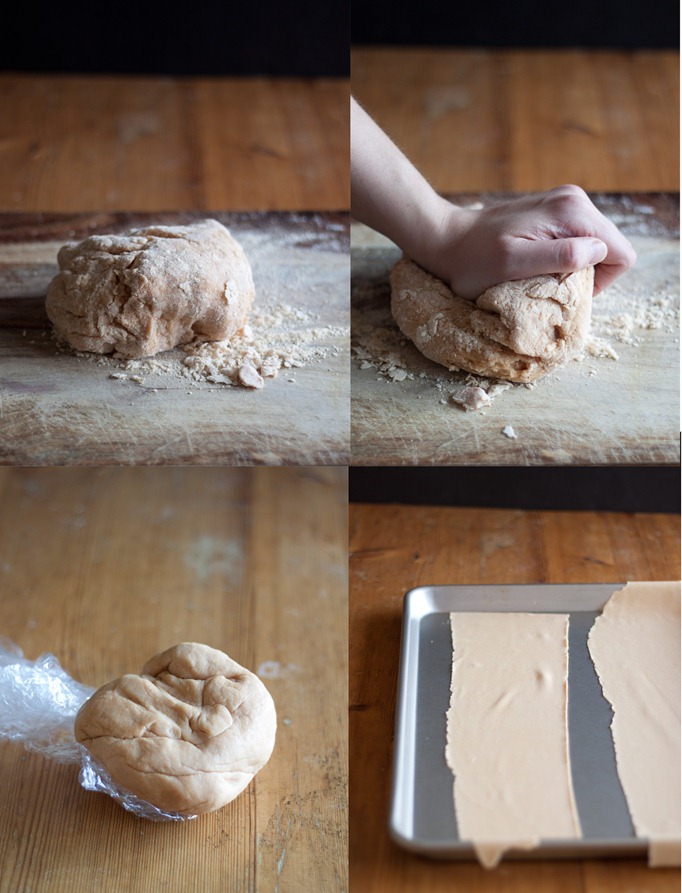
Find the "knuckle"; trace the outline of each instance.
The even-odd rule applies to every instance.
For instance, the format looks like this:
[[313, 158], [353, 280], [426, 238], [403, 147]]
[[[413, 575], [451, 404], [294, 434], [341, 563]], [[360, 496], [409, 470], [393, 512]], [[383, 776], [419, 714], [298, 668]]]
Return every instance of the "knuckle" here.
[[587, 198], [585, 191], [580, 186], [573, 184], [565, 184], [553, 190], [556, 195], [565, 197], [567, 196], [583, 198]]
[[553, 191], [552, 202], [558, 213], [563, 215], [570, 214], [583, 209], [590, 203], [588, 196], [581, 187], [572, 184], [568, 184], [557, 188]]

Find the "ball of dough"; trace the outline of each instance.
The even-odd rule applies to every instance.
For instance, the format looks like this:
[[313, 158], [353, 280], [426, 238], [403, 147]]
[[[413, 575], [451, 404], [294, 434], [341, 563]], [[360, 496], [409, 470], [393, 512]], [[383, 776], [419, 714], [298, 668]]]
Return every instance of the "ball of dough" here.
[[390, 279], [392, 290], [391, 306], [393, 315], [403, 333], [409, 337], [425, 356], [453, 370], [464, 370], [486, 376], [520, 382], [531, 382], [580, 354], [585, 341], [589, 327], [593, 286], [593, 267], [575, 273], [546, 275], [494, 285], [472, 302], [457, 296], [444, 283], [408, 259], [402, 259], [393, 268]]
[[59, 272], [49, 285], [46, 301], [46, 311], [58, 335], [76, 349], [103, 354], [113, 353], [128, 358], [149, 356], [194, 340], [209, 341], [228, 339], [238, 333], [245, 323], [254, 297], [254, 288], [250, 265], [241, 247], [222, 224], [214, 220], [206, 220], [187, 226], [153, 226], [121, 234], [92, 236], [81, 242], [65, 245], [58, 253]]
[[108, 772], [114, 782], [142, 799], [167, 812], [201, 814], [217, 810], [234, 799], [267, 762], [273, 750], [276, 730], [276, 715], [273, 700], [259, 678], [216, 649], [197, 643], [181, 643], [148, 660], [140, 675], [127, 674], [99, 688], [81, 708], [75, 720], [75, 737]]

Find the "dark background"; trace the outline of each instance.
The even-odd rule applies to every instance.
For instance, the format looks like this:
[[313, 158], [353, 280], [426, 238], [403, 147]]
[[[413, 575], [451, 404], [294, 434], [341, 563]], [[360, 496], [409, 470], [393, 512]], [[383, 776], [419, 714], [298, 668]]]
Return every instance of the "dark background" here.
[[535, 0], [475, 0], [471, 3], [436, 0], [291, 0], [279, 3], [274, 0], [199, 0], [187, 3], [119, 0], [111, 5], [82, 0], [60, 3], [37, 0], [14, 5], [5, 13], [0, 31], [0, 68], [6, 71], [128, 73], [136, 74], [336, 77], [349, 75], [349, 43], [366, 44], [549, 47], [677, 47], [679, 38], [679, 6], [674, 0], [654, 0], [648, 3], [619, 0], [571, 0], [570, 4]]
[[565, 2], [542, 0], [475, 0], [469, 2], [438, 0], [354, 0], [352, 7], [352, 43], [357, 44], [437, 45], [511, 47], [671, 48], [679, 45], [679, 3], [674, 0], [654, 0], [650, 3], [631, 0], [572, 0]]
[[597, 467], [525, 468], [511, 467], [395, 468], [380, 467], [376, 468], [350, 468], [349, 473], [350, 502], [389, 503], [530, 509], [535, 510], [582, 510], [679, 513], [680, 509], [680, 492], [681, 480], [679, 468], [629, 468]]
[[120, 0], [110, 3], [76, 0], [61, 3], [36, 0], [6, 7], [0, 32], [0, 67], [5, 71], [81, 72], [187, 75], [349, 76], [350, 0], [287, 0], [283, 2], [251, 0], [196, 0], [183, 3]]

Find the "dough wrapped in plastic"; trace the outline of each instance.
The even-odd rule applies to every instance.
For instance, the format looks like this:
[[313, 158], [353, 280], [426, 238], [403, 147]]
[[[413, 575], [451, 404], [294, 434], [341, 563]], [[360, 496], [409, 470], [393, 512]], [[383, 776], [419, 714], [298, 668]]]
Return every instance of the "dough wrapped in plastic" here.
[[268, 760], [275, 744], [276, 716], [273, 700], [259, 678], [218, 650], [196, 643], [182, 643], [150, 659], [140, 675], [127, 675], [95, 691], [69, 677], [53, 654], [44, 654], [34, 661], [26, 659], [16, 644], [0, 636], [0, 736], [57, 761], [80, 765], [79, 781], [85, 789], [106, 793], [132, 813], [151, 820], [182, 821], [219, 808], [234, 799]]

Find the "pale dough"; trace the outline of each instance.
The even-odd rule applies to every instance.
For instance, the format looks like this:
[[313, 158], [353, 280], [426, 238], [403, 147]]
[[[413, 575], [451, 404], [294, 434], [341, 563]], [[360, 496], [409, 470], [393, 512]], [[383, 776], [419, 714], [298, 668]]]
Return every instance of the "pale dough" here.
[[568, 616], [562, 614], [458, 613], [450, 615], [453, 649], [450, 707], [447, 714], [446, 760], [454, 775], [454, 800], [460, 839], [471, 841], [482, 864], [493, 868], [509, 848], [535, 848], [543, 838], [573, 839], [582, 836], [575, 805], [568, 753], [567, 699], [568, 652], [567, 643]]
[[429, 358], [453, 370], [464, 370], [482, 375], [521, 382], [530, 382], [566, 363], [580, 354], [588, 334], [593, 290], [593, 267], [572, 274], [548, 275], [504, 283], [491, 287], [474, 301], [463, 299], [452, 292], [446, 284], [408, 259], [402, 259], [393, 268], [390, 278], [392, 290], [391, 306], [393, 315], [403, 333]]
[[254, 288], [250, 265], [241, 247], [222, 224], [214, 220], [205, 220], [188, 226], [155, 226], [115, 235], [95, 235], [77, 244], [64, 245], [58, 256], [60, 271], [49, 286], [46, 299], [46, 311], [58, 335], [76, 349], [103, 354], [114, 353], [125, 358], [149, 356], [192, 341], [216, 341], [230, 339], [244, 327], [254, 296]]
[[649, 860], [651, 865], [680, 865], [680, 583], [630, 583], [612, 595], [590, 632], [587, 644], [605, 695], [613, 708], [612, 732], [618, 772], [637, 836], [649, 839]]
[[127, 674], [97, 690], [83, 706], [75, 719], [75, 736], [117, 784], [164, 811], [191, 815], [206, 813], [220, 808], [235, 798], [267, 762], [273, 750], [276, 730], [276, 714], [272, 698], [259, 678], [216, 649], [197, 643], [182, 643], [148, 660], [140, 675]]

